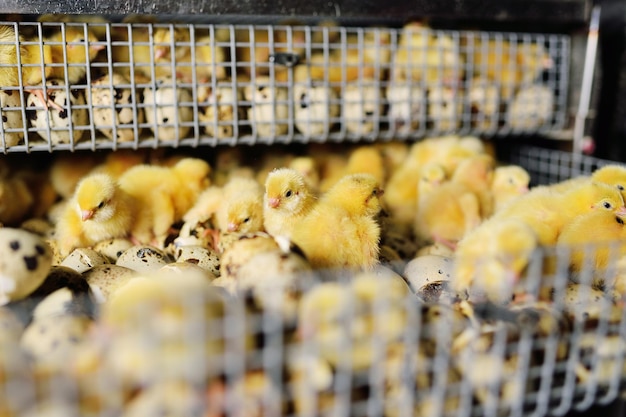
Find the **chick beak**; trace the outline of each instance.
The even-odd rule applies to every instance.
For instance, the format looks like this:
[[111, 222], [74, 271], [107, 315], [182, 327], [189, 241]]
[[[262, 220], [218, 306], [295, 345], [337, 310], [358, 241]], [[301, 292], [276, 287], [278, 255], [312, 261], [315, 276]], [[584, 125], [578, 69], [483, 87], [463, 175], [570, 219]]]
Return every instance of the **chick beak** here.
[[524, 194], [528, 192], [529, 192], [529, 188], [526, 186], [522, 187], [521, 186], [518, 190], [518, 191], [520, 194]]
[[161, 47], [157, 47], [159, 48], [155, 48], [155, 59], [157, 60], [165, 57], [166, 53], [167, 53], [165, 48]]
[[238, 230], [238, 226], [234, 223], [229, 223], [227, 226], [227, 231], [230, 232], [234, 232]]
[[269, 198], [268, 200], [268, 204], [270, 208], [276, 208], [278, 207], [280, 203], [280, 199], [276, 198]]
[[92, 210], [85, 210], [81, 211], [81, 218], [83, 222], [92, 218], [94, 214], [94, 211]]
[[97, 45], [90, 45], [90, 50], [98, 52], [105, 49], [105, 45], [99, 44]]
[[615, 214], [621, 217], [626, 217], [626, 206], [622, 206], [616, 210]]

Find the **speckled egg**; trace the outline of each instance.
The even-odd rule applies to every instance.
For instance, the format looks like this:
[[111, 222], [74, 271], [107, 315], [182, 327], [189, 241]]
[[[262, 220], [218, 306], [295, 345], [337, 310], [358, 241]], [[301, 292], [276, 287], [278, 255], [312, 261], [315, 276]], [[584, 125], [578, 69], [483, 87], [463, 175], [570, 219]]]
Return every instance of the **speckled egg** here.
[[[142, 100], [134, 92], [130, 86], [130, 82], [122, 75], [115, 73], [111, 76], [106, 75], [92, 83], [90, 94], [88, 98], [93, 106], [93, 122], [95, 127], [108, 138], [120, 142], [130, 142], [140, 135], [142, 128], [138, 126], [144, 121], [143, 109], [137, 105]], [[113, 130], [114, 125], [116, 127], [115, 136]], [[137, 132], [133, 127], [137, 125]]]
[[176, 259], [178, 263], [183, 262], [196, 265], [206, 270], [211, 274], [217, 278], [220, 274], [220, 259], [216, 252], [201, 246], [185, 246], [177, 249], [176, 252]]
[[379, 86], [375, 84], [366, 84], [362, 85], [352, 84], [345, 88], [343, 95], [342, 118], [345, 124], [345, 128], [348, 132], [359, 135], [366, 135], [371, 133], [378, 128], [378, 123], [381, 119], [382, 115], [382, 101], [381, 92]]
[[0, 228], [0, 306], [10, 301], [22, 299], [30, 294], [40, 286], [50, 271], [52, 260], [52, 252], [48, 245], [41, 237], [29, 232], [18, 229], [8, 228]]
[[150, 246], [133, 246], [121, 254], [117, 260], [116, 265], [128, 268], [140, 273], [155, 271], [167, 264], [171, 262], [167, 254], [158, 248]]
[[82, 273], [96, 266], [110, 263], [107, 257], [92, 249], [86, 248], [78, 248], [73, 251], [61, 262], [61, 266], [68, 267], [80, 273]]
[[85, 287], [83, 291], [78, 291], [74, 288], [66, 287], [61, 288], [53, 292], [43, 299], [39, 303], [33, 311], [32, 318], [36, 321], [42, 318], [52, 316], [62, 316], [66, 315], [83, 316], [90, 318], [95, 318], [95, 308], [96, 302], [92, 294], [89, 285], [85, 282]]
[[114, 265], [102, 265], [93, 268], [83, 274], [90, 287], [96, 301], [100, 303], [104, 302], [109, 299], [112, 294], [138, 275], [136, 271], [122, 266]]
[[191, 106], [193, 99], [191, 92], [185, 88], [173, 88], [173, 82], [171, 78], [167, 78], [157, 81], [156, 89], [148, 88], [144, 89], [143, 93], [144, 97], [143, 103], [145, 107], [145, 118], [154, 134], [159, 140], [168, 141], [172, 141], [185, 138], [191, 129], [191, 121], [193, 121], [193, 110]]
[[306, 136], [327, 134], [339, 115], [340, 109], [336, 92], [332, 89], [326, 86], [320, 85], [316, 86], [308, 85], [298, 84], [293, 87], [294, 103], [294, 122], [297, 129]]
[[62, 81], [52, 80], [48, 84], [49, 101], [56, 103], [61, 109], [48, 104], [48, 109], [44, 109], [44, 103], [36, 96], [30, 93], [27, 99], [27, 108], [26, 113], [32, 127], [37, 128], [36, 132], [44, 141], [54, 144], [67, 144], [80, 141], [89, 125], [89, 116], [83, 91], [76, 89], [69, 89], [69, 99]]
[[10, 309], [6, 307], [0, 307], [0, 346], [7, 342], [19, 340], [24, 329], [25, 325], [14, 312]]
[[156, 276], [163, 276], [178, 277], [183, 276], [190, 277], [194, 276], [196, 278], [205, 280], [209, 282], [213, 280], [217, 277], [205, 269], [191, 263], [183, 262], [174, 262], [163, 266], [162, 268], [157, 271]]
[[94, 250], [102, 255], [106, 256], [111, 262], [116, 262], [119, 257], [127, 250], [133, 246], [133, 243], [129, 239], [121, 238], [116, 238], [97, 242], [93, 247]]
[[442, 281], [450, 281], [453, 271], [453, 259], [448, 257], [433, 255], [426, 255], [417, 257], [410, 261], [405, 267], [403, 275], [414, 292], [418, 292], [422, 287], [430, 283]]
[[[0, 147], [4, 146], [9, 147], [20, 144], [24, 137], [24, 129], [21, 109], [22, 105], [19, 91], [9, 90], [0, 91], [0, 102], [2, 121], [0, 135]], [[9, 131], [14, 129], [18, 131]]]
[[249, 103], [249, 107], [247, 111], [253, 134], [266, 138], [270, 138], [287, 133], [289, 121], [288, 93], [287, 88], [281, 86], [271, 85], [269, 77], [262, 76], [256, 78], [256, 84], [247, 86], [244, 90], [244, 97]]
[[198, 115], [198, 117], [208, 135], [220, 139], [233, 137], [233, 124], [235, 123], [236, 105], [241, 99], [241, 92], [236, 87], [228, 86], [219, 86], [209, 94], [206, 106], [202, 110]]
[[62, 369], [73, 356], [80, 343], [86, 338], [88, 330], [92, 321], [84, 316], [78, 316], [64, 315], [62, 316], [46, 316], [32, 322], [25, 330], [21, 339], [20, 344], [25, 351], [33, 357], [37, 368], [42, 369], [49, 369], [53, 370]]
[[420, 121], [425, 119], [426, 111], [426, 97], [425, 92], [417, 83], [413, 83], [406, 81], [393, 81], [386, 87], [386, 99], [389, 105], [387, 115], [390, 125], [400, 134], [405, 135], [418, 128]]

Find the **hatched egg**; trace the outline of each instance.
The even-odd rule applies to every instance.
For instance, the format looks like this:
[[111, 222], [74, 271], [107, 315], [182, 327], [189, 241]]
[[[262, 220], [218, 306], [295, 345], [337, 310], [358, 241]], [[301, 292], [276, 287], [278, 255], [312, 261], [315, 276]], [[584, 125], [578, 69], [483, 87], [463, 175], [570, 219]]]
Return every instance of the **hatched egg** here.
[[116, 262], [116, 265], [125, 267], [141, 273], [159, 270], [163, 266], [171, 262], [167, 254], [158, 248], [150, 246], [133, 246], [120, 255]]
[[60, 265], [71, 268], [79, 273], [82, 273], [96, 266], [110, 263], [106, 257], [93, 249], [85, 248], [78, 248], [73, 251], [62, 261]]
[[33, 292], [43, 283], [51, 268], [52, 260], [52, 251], [45, 241], [39, 236], [23, 230], [10, 228], [0, 228], [0, 277], [0, 305], [4, 305], [10, 301], [18, 300], [24, 298]]
[[[83, 91], [75, 88], [69, 88], [69, 97], [64, 85], [60, 80], [53, 80], [47, 83], [49, 99], [48, 108], [45, 108], [39, 97], [32, 94], [28, 95], [26, 113], [31, 125], [42, 139], [53, 145], [75, 143], [81, 140], [89, 125], [89, 116]], [[56, 103], [61, 109], [53, 106], [50, 102]]]
[[94, 250], [102, 255], [106, 256], [111, 262], [115, 262], [123, 252], [133, 246], [133, 243], [129, 239], [123, 238], [116, 238], [112, 239], [101, 241], [95, 244], [93, 248]]
[[542, 85], [531, 85], [520, 89], [511, 103], [509, 107], [507, 120], [510, 127], [517, 130], [534, 130], [551, 123], [554, 110], [554, 92], [549, 88]]
[[93, 268], [83, 274], [97, 302], [102, 303], [109, 299], [112, 294], [138, 275], [136, 271], [128, 268], [116, 265], [102, 265]]
[[[122, 75], [115, 73], [111, 76], [105, 75], [92, 83], [88, 99], [93, 107], [93, 124], [105, 137], [118, 142], [130, 142], [140, 135], [142, 128], [138, 126], [144, 121], [143, 109], [137, 105], [140, 100], [130, 86], [130, 82]], [[134, 127], [138, 125], [136, 134]], [[115, 136], [112, 128], [115, 127]]]
[[[0, 91], [0, 102], [2, 121], [0, 135], [0, 146], [10, 147], [20, 144], [24, 137], [24, 129], [21, 109], [22, 105], [19, 92], [12, 90], [7, 90], [3, 91]], [[12, 129], [18, 129], [20, 130], [11, 132]]]
[[150, 128], [158, 139], [164, 141], [173, 141], [185, 138], [191, 129], [191, 123], [193, 120], [193, 110], [191, 106], [193, 99], [191, 92], [187, 89], [182, 87], [178, 87], [174, 88], [174, 83], [171, 78], [166, 78], [157, 81], [156, 88], [145, 88], [143, 93], [144, 97], [145, 119], [149, 123]]

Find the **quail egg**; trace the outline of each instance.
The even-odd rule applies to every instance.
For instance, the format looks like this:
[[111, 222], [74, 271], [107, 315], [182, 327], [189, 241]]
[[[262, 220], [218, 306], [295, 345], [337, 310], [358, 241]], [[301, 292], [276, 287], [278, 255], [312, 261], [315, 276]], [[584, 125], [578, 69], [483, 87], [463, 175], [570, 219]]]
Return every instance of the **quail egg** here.
[[[57, 80], [53, 80], [48, 83], [49, 102], [46, 109], [38, 96], [32, 94], [28, 95], [26, 113], [32, 127], [36, 128], [36, 133], [45, 141], [54, 145], [74, 143], [80, 141], [89, 125], [89, 116], [83, 91], [73, 88], [69, 88], [69, 96], [63, 83]], [[56, 107], [50, 103], [56, 103]]]
[[191, 93], [188, 89], [180, 87], [174, 87], [175, 82], [170, 78], [166, 78], [158, 81], [155, 88], [148, 88], [144, 89], [144, 99], [143, 101], [146, 121], [150, 124], [150, 128], [158, 139], [164, 141], [175, 141], [185, 138], [191, 129], [191, 121], [193, 121], [193, 110], [191, 106], [193, 99]]
[[293, 88], [294, 100], [294, 120], [296, 128], [303, 134], [307, 136], [327, 134], [334, 123], [335, 119], [339, 116], [340, 109], [336, 92], [332, 89], [326, 86], [320, 85], [316, 86], [297, 84]]
[[166, 253], [156, 247], [148, 246], [133, 246], [121, 254], [117, 260], [116, 265], [125, 267], [136, 271], [140, 273], [155, 271], [159, 269], [171, 261]]
[[9, 147], [20, 144], [24, 137], [24, 129], [21, 109], [22, 105], [19, 92], [12, 90], [6, 90], [4, 91], [0, 91], [0, 101], [2, 121], [0, 135], [0, 147], [4, 146]]
[[253, 134], [257, 135], [264, 138], [272, 138], [284, 134], [288, 131], [289, 118], [288, 95], [287, 88], [270, 84], [272, 83], [268, 76], [260, 76], [256, 78], [256, 84], [247, 86], [244, 90], [244, 97], [249, 102], [248, 119], [250, 122]]
[[114, 265], [102, 265], [92, 268], [83, 274], [90, 287], [95, 299], [100, 303], [106, 301], [116, 291], [138, 275], [136, 271], [122, 266]]
[[215, 277], [220, 276], [220, 260], [218, 255], [213, 251], [201, 246], [185, 246], [177, 249], [176, 252], [176, 256], [177, 262], [184, 262], [196, 265], [206, 270]]
[[78, 248], [73, 251], [61, 262], [61, 266], [68, 267], [80, 273], [87, 271], [95, 266], [109, 263], [108, 259], [103, 255], [93, 249], [85, 248]]
[[[108, 138], [120, 142], [132, 142], [140, 134], [142, 129], [140, 125], [144, 120], [143, 109], [136, 104], [141, 101], [130, 86], [130, 82], [122, 75], [115, 73], [111, 76], [106, 75], [92, 83], [91, 90], [88, 98], [93, 106], [93, 122], [95, 127]], [[137, 131], [134, 130], [137, 125]]]
[[343, 95], [342, 118], [345, 124], [345, 128], [348, 132], [359, 135], [366, 135], [371, 133], [378, 129], [378, 124], [382, 115], [382, 107], [381, 92], [379, 86], [374, 84], [352, 84], [346, 87]]

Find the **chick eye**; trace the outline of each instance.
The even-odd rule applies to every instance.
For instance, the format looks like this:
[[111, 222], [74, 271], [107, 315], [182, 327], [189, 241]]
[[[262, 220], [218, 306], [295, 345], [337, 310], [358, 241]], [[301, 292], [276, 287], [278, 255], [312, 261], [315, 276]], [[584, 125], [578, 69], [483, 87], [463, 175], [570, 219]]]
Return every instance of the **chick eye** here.
[[511, 178], [510, 177], [508, 181], [509, 183], [510, 184], [514, 184], [514, 180]]
[[292, 196], [292, 192], [291, 190], [287, 190], [285, 194], [285, 198], [286, 196], [287, 198]]
[[249, 222], [250, 218], [248, 218], [250, 217], [246, 218], [242, 221], [245, 223]]
[[624, 191], [624, 186], [618, 184], [617, 186], [618, 190], [623, 191]]
[[608, 209], [612, 208], [612, 205], [608, 202], [604, 202], [603, 205], [604, 208]]
[[103, 200], [102, 202], [100, 202], [97, 206], [98, 209], [100, 209], [104, 207], [105, 203]]

